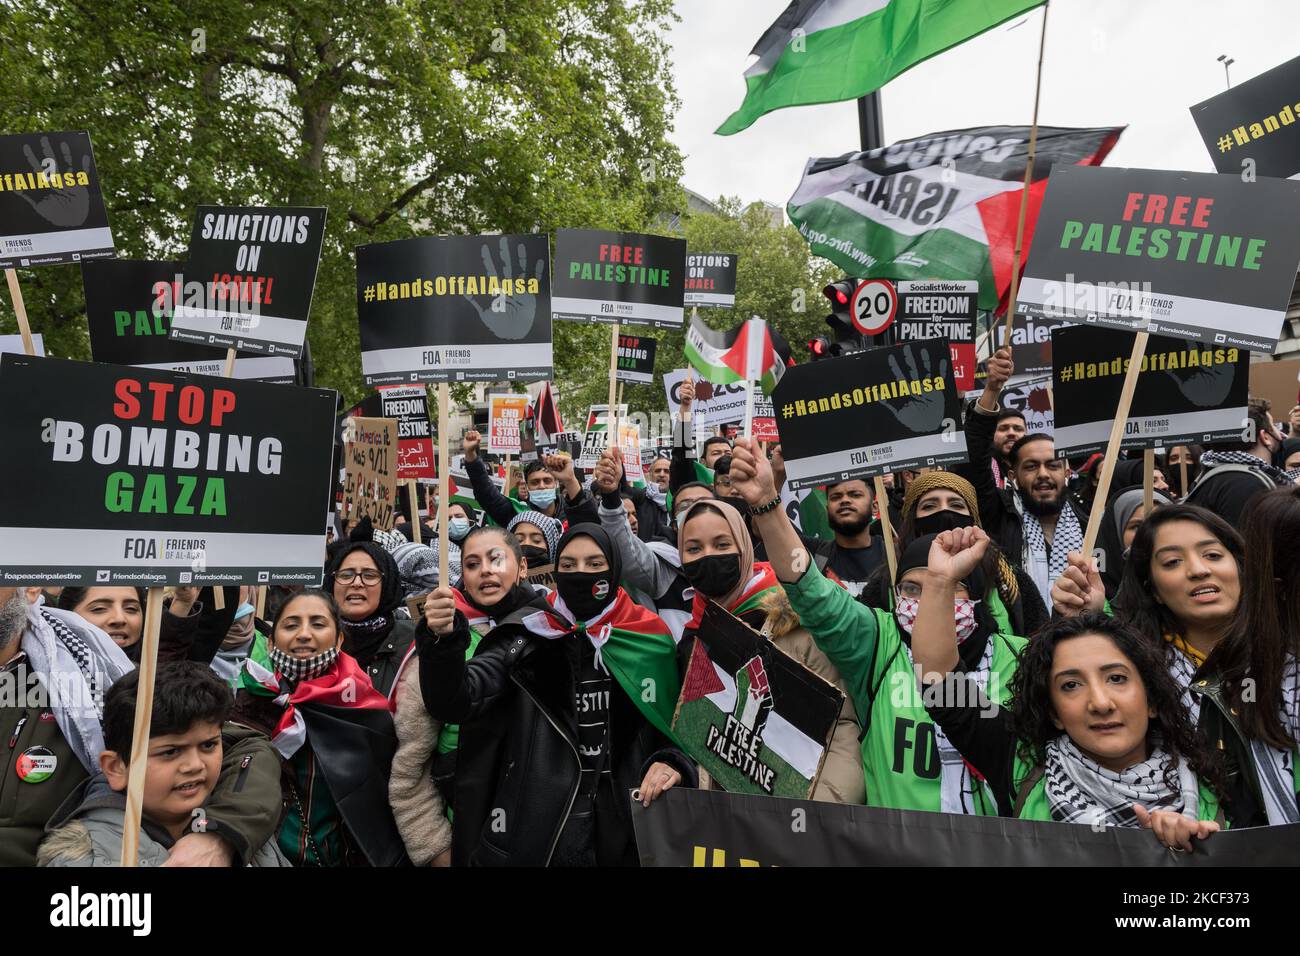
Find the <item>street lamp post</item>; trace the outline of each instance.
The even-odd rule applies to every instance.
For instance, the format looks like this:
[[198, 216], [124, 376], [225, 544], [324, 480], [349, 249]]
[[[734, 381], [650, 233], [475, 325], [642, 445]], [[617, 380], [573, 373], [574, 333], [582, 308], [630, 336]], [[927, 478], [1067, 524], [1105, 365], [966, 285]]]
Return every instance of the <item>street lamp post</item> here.
[[1225, 81], [1229, 89], [1231, 85], [1229, 73], [1229, 67], [1236, 61], [1225, 54], [1218, 56], [1217, 61], [1223, 63], [1225, 71]]

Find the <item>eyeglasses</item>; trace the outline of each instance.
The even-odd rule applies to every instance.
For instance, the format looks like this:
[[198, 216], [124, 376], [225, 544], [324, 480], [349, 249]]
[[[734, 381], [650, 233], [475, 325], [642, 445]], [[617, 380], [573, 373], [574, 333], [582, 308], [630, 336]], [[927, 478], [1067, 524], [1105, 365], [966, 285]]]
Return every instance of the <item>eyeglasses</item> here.
[[920, 599], [923, 589], [921, 584], [911, 581], [905, 581], [897, 585], [896, 592], [898, 596], [913, 599]]
[[367, 569], [360, 571], [353, 569], [345, 569], [335, 572], [335, 582], [350, 586], [359, 575], [364, 585], [373, 586], [381, 582], [383, 575], [380, 571], [373, 569]]

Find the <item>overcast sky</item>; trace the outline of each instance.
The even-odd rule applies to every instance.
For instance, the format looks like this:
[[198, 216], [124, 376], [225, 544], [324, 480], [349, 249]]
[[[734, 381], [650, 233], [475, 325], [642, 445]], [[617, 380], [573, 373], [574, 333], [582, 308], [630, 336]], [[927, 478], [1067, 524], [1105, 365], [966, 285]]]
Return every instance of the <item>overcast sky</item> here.
[[[1105, 165], [1213, 172], [1213, 167], [1187, 108], [1225, 89], [1224, 68], [1216, 59], [1222, 53], [1234, 59], [1230, 77], [1235, 85], [1300, 54], [1300, 2], [1296, 0], [1051, 0], [1039, 119], [1043, 125], [1090, 127], [1128, 125]], [[726, 137], [712, 133], [743, 100], [743, 74], [754, 42], [788, 4], [788, 0], [676, 0], [681, 21], [670, 35], [678, 94], [682, 100], [673, 138], [686, 155], [684, 185], [708, 197], [739, 195], [745, 202], [762, 199], [784, 206], [799, 181], [805, 161], [811, 156], [835, 156], [860, 147], [855, 102], [786, 108], [761, 117], [748, 130]], [[1038, 9], [925, 62], [886, 85], [882, 92], [885, 143], [968, 126], [1030, 124], [1042, 10]]]

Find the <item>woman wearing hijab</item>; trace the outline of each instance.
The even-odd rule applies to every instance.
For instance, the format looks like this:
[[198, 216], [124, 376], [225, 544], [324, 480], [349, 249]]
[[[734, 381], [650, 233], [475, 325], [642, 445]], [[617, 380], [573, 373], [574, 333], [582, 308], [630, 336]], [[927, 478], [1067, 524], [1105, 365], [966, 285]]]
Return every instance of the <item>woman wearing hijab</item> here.
[[[1127, 557], [1138, 530], [1146, 518], [1143, 486], [1127, 487], [1120, 486], [1111, 493], [1099, 532], [1098, 545], [1104, 557], [1100, 564], [1100, 576], [1104, 585], [1107, 599], [1113, 599], [1118, 591]], [[1171, 504], [1170, 499], [1161, 493], [1153, 491], [1153, 508]]]
[[928, 710], [964, 760], [975, 767], [995, 796], [1000, 814], [1025, 819], [1105, 826], [1149, 828], [1169, 848], [1183, 853], [1226, 825], [1219, 809], [1223, 775], [1209, 748], [1197, 736], [1181, 699], [1181, 689], [1166, 671], [1158, 650], [1140, 635], [1102, 613], [1054, 622], [1029, 644], [1014, 675], [1008, 706], [993, 708], [982, 687], [961, 668], [961, 636], [949, 608], [986, 550], [989, 538], [981, 529], [967, 528], [941, 533], [929, 545], [925, 568], [928, 576], [913, 628], [913, 651], [922, 681], [926, 684]]
[[[928, 715], [919, 689], [910, 645], [920, 597], [927, 585], [927, 557], [934, 536], [919, 537], [900, 555], [893, 613], [861, 604], [822, 575], [802, 546], [776, 491], [769, 462], [748, 439], [737, 439], [731, 471], [733, 486], [749, 503], [755, 526], [763, 536], [773, 569], [800, 620], [844, 679], [862, 724], [861, 752], [868, 806], [996, 816], [996, 796], [969, 768]], [[963, 588], [950, 603], [960, 650], [955, 669], [969, 673], [993, 701], [1003, 702], [1026, 640], [997, 631], [985, 599], [990, 585], [978, 563], [963, 577]]]
[[626, 793], [635, 788], [645, 805], [673, 785], [695, 785], [694, 764], [669, 741], [669, 725], [679, 690], [673, 640], [663, 620], [633, 603], [619, 584], [620, 559], [600, 526], [580, 523], [565, 533], [557, 548], [556, 590], [547, 597], [547, 607], [497, 624], [467, 661], [470, 630], [467, 614], [450, 589], [438, 589], [426, 603], [420, 633], [420, 680], [426, 707], [435, 718], [460, 725], [454, 800], [452, 860], [455, 865], [636, 865], [637, 858]]
[[354, 659], [347, 652], [337, 607], [329, 593], [310, 587], [285, 601], [274, 621], [271, 641], [244, 660], [231, 718], [267, 735], [281, 757], [285, 815], [279, 827], [278, 845], [294, 866], [395, 866], [405, 861], [404, 849], [388, 804], [388, 776], [396, 742], [387, 696], [377, 691]]
[[535, 583], [551, 589], [554, 585], [553, 572], [556, 559], [556, 549], [563, 532], [563, 523], [538, 511], [525, 511], [516, 515], [508, 524], [507, 529], [520, 543], [522, 557], [527, 563], [529, 577]]
[[680, 669], [686, 671], [705, 609], [712, 600], [768, 638], [772, 644], [844, 692], [844, 701], [812, 799], [832, 802], [862, 804], [866, 797], [858, 744], [859, 726], [850, 690], [835, 667], [819, 649], [808, 630], [802, 626], [769, 563], [754, 561], [754, 545], [741, 515], [730, 504], [713, 498], [694, 502], [681, 517], [678, 536], [682, 573], [693, 588], [691, 616], [683, 631], [679, 649]]
[[332, 594], [340, 612], [344, 648], [368, 676], [375, 689], [391, 699], [402, 671], [414, 653], [414, 621], [396, 616], [404, 595], [400, 570], [392, 556], [384, 547], [372, 540], [367, 521], [362, 523], [349, 539], [336, 548], [325, 571], [324, 588]]
[[[919, 475], [910, 483], [902, 504], [901, 521], [896, 548], [900, 553], [919, 537], [968, 526], [981, 527], [977, 492], [968, 480], [952, 472], [930, 471]], [[1031, 577], [1011, 563], [994, 543], [982, 558], [983, 577], [990, 585], [984, 600], [999, 633], [1031, 635], [1048, 621], [1048, 612]], [[858, 600], [888, 612], [894, 605], [887, 564], [879, 568], [868, 582]]]

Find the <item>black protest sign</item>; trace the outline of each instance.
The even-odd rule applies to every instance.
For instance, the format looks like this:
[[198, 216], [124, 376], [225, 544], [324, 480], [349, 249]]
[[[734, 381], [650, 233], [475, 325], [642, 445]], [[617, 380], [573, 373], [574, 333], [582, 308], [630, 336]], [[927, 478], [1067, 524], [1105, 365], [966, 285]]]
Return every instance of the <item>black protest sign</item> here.
[[1290, 178], [1300, 173], [1300, 56], [1189, 108], [1218, 172], [1237, 176]]
[[1275, 350], [1300, 261], [1300, 232], [1291, 227], [1300, 217], [1300, 183], [1270, 179], [1245, 182], [1235, 176], [1134, 169], [1066, 167], [1052, 171], [1016, 304], [1020, 311], [1127, 330], [1138, 330], [1267, 352]]
[[435, 449], [428, 405], [428, 394], [425, 386], [397, 386], [384, 388], [379, 391], [380, 407], [379, 417], [396, 420], [398, 429], [397, 476], [398, 481], [417, 480], [432, 481], [436, 476]]
[[[1026, 379], [1050, 374], [1052, 367], [1052, 334], [1055, 329], [1074, 324], [1064, 320], [1042, 316], [1028, 316], [1017, 312], [1011, 330], [1010, 345], [1015, 371], [1012, 381], [1022, 381]], [[987, 377], [987, 360], [995, 349], [1006, 347], [1007, 341], [1007, 329], [1005, 321], [988, 314], [990, 328], [979, 336], [976, 347], [979, 363], [976, 369], [974, 387], [981, 387]]]
[[974, 387], [976, 360], [976, 321], [979, 286], [978, 280], [952, 281], [901, 281], [896, 284], [899, 302], [895, 326], [899, 342], [936, 338], [949, 339], [954, 380], [959, 391], [965, 392]]
[[[1212, 346], [1154, 335], [1148, 341], [1123, 434], [1122, 449], [1155, 448], [1183, 443], [1207, 444], [1223, 440], [1241, 440], [1247, 419], [1250, 354], [1246, 349], [1228, 346]], [[1074, 326], [1057, 330], [1053, 336], [1054, 373], [1053, 382], [1054, 437], [1057, 454], [1062, 457], [1094, 453], [1105, 449], [1118, 408], [1135, 334], [1088, 326]]]
[[673, 733], [688, 753], [728, 791], [803, 797], [811, 795], [843, 703], [841, 691], [774, 646], [770, 641], [716, 604], [709, 601], [698, 630], [672, 724]]
[[548, 236], [541, 234], [498, 236], [423, 237], [357, 247], [357, 300], [363, 373], [368, 384], [445, 381], [548, 380], [552, 370], [551, 303]]
[[0, 583], [10, 584], [319, 584], [324, 533], [319, 518], [329, 510], [335, 392], [110, 365], [5, 355], [0, 358], [0, 404], [7, 410], [0, 433], [11, 460], [21, 463], [0, 488]]
[[640, 384], [651, 384], [653, 381], [657, 341], [646, 336], [620, 334], [617, 359], [616, 380]]
[[873, 349], [833, 359], [788, 368], [772, 394], [790, 488], [794, 490], [922, 466], [944, 466], [968, 460], [966, 441], [959, 424], [961, 397], [954, 384], [947, 340], [933, 339]]
[[556, 233], [555, 280], [553, 315], [556, 320], [651, 325], [658, 328], [682, 328], [683, 322], [684, 283], [686, 240], [638, 233], [561, 229]]
[[[108, 259], [83, 263], [82, 270], [91, 353], [94, 361], [207, 375], [223, 376], [226, 353], [213, 347], [170, 338], [171, 309], [184, 282], [183, 262]], [[233, 378], [293, 384], [295, 380], [294, 360], [283, 356], [237, 357], [233, 370]]]
[[0, 269], [58, 264], [114, 256], [114, 242], [103, 201], [101, 186], [88, 132], [21, 133], [0, 136]]
[[737, 278], [737, 255], [733, 253], [688, 253], [686, 263], [685, 295], [684, 306], [734, 308]]
[[[878, 808], [674, 787], [644, 808], [638, 800], [631, 800], [633, 826], [641, 865], [661, 867], [760, 866], [923, 867], [941, 861], [953, 865], [1009, 867], [1097, 867], [1115, 871], [1151, 867], [1292, 866], [1300, 843], [1300, 824], [1227, 830], [1196, 842], [1194, 854], [1173, 854], [1147, 830], [982, 816]], [[791, 820], [802, 820], [803, 826], [791, 827]]]
[[174, 307], [170, 334], [180, 340], [262, 354], [301, 357], [325, 229], [326, 211], [324, 207], [265, 207], [199, 206], [196, 213], [185, 273], [185, 284]]

